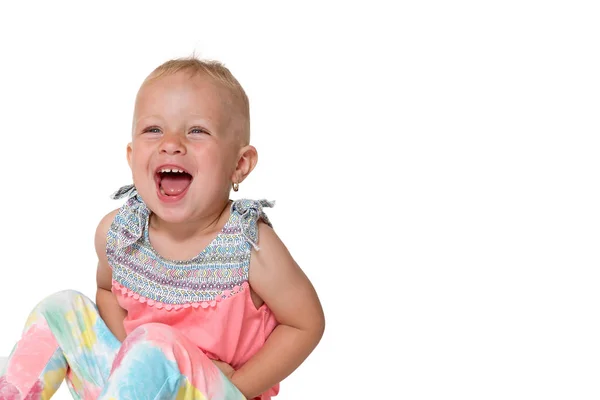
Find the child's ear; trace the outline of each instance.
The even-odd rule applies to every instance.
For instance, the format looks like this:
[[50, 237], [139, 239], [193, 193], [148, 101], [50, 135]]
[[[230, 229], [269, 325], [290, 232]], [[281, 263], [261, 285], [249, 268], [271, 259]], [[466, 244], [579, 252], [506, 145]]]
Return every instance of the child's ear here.
[[127, 148], [127, 161], [130, 168], [132, 167], [132, 159], [131, 161], [132, 155], [132, 143], [128, 143]]
[[248, 145], [241, 148], [238, 154], [238, 159], [237, 163], [236, 168], [232, 176], [232, 183], [241, 183], [252, 171], [255, 167], [257, 163], [258, 159], [257, 151], [255, 147], [250, 145]]

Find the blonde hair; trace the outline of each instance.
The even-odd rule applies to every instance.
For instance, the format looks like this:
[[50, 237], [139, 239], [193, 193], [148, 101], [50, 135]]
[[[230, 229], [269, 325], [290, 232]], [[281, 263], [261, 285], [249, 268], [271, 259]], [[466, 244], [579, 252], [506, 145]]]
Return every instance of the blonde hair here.
[[201, 60], [194, 55], [189, 57], [168, 60], [153, 70], [147, 78], [143, 82], [142, 86], [148, 82], [161, 77], [166, 76], [173, 75], [181, 71], [188, 71], [192, 77], [198, 75], [204, 75], [208, 76], [228, 90], [239, 110], [243, 120], [242, 135], [243, 145], [248, 144], [250, 136], [250, 123], [249, 100], [245, 91], [239, 82], [227, 67], [221, 62], [214, 60]]

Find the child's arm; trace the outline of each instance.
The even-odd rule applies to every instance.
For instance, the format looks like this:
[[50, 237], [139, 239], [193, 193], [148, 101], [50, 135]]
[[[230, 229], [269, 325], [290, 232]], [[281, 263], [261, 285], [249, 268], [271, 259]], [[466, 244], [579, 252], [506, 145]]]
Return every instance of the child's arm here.
[[96, 303], [101, 317], [111, 331], [117, 338], [121, 342], [125, 339], [126, 335], [123, 322], [127, 314], [119, 305], [115, 296], [111, 291], [112, 283], [112, 270], [109, 265], [106, 254], [106, 237], [113, 220], [119, 210], [114, 210], [102, 219], [97, 228], [95, 236], [95, 247], [98, 258], [97, 279], [97, 286]]
[[308, 356], [314, 349], [323, 335], [325, 324], [323, 311], [317, 295], [310, 281], [293, 259], [284, 244], [270, 227], [261, 222], [259, 227], [260, 237], [260, 251], [252, 253], [249, 279], [251, 288], [261, 297], [274, 314], [280, 324], [272, 332], [262, 349], [237, 371], [233, 375], [231, 380], [248, 399], [260, 395], [292, 373]]

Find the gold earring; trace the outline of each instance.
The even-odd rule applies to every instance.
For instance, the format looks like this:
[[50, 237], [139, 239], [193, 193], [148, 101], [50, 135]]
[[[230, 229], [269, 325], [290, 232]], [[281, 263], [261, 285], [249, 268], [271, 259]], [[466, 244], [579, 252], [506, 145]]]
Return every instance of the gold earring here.
[[239, 189], [239, 183], [232, 183], [232, 187], [235, 192], [237, 192]]

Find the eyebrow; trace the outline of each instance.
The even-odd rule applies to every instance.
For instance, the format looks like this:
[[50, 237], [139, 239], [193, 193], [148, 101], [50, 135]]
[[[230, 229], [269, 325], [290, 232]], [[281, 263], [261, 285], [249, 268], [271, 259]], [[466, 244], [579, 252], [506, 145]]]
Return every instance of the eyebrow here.
[[[197, 124], [202, 125], [207, 129], [213, 134], [218, 134], [217, 130], [219, 129], [219, 120], [215, 118], [208, 116], [204, 116], [201, 114], [190, 113], [189, 116], [197, 118], [198, 120]], [[137, 129], [139, 125], [146, 125], [145, 124], [140, 124], [140, 121], [151, 118], [155, 118], [159, 120], [157, 125], [162, 125], [165, 121], [161, 116], [155, 114], [142, 116], [134, 121], [132, 126], [133, 130]], [[229, 120], [227, 123], [229, 124]], [[196, 125], [195, 124], [190, 125]]]
[[136, 125], [141, 121], [139, 120], [151, 118], [163, 119], [158, 115], [145, 115], [140, 117], [135, 120], [134, 121], [134, 125]]

